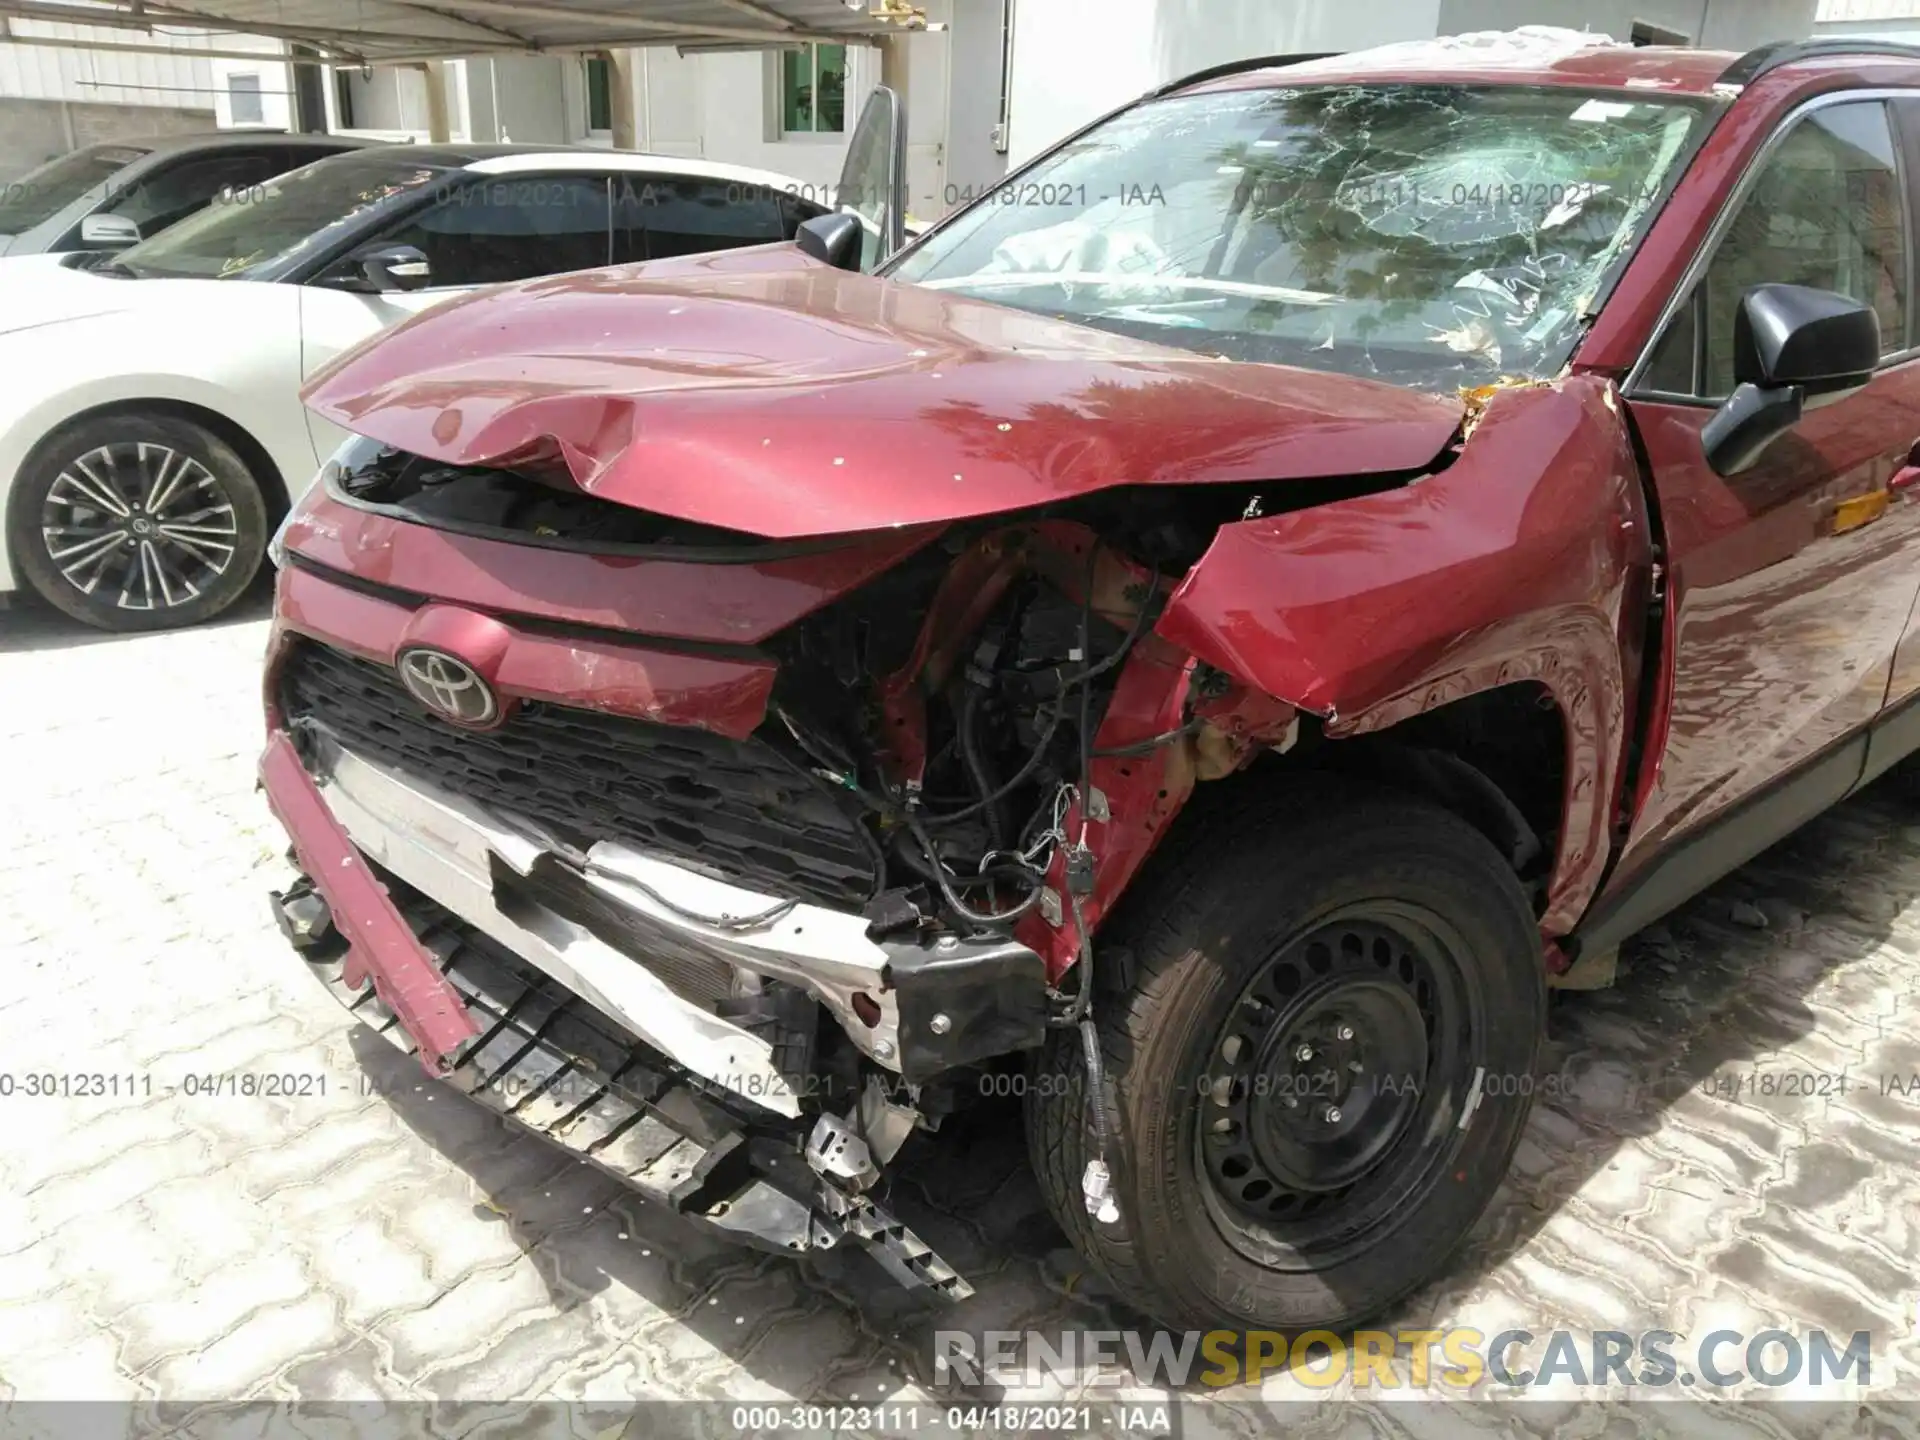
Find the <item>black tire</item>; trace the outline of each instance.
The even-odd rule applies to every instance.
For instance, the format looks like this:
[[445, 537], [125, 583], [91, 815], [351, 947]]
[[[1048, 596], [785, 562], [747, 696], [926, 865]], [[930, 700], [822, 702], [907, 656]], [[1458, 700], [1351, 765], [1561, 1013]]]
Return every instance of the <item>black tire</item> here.
[[[1291, 786], [1190, 812], [1103, 931], [1096, 952], [1095, 1014], [1106, 1074], [1108, 1151], [1119, 1221], [1101, 1224], [1088, 1215], [1081, 1187], [1089, 1140], [1081, 1046], [1064, 1031], [1038, 1060], [1026, 1101], [1030, 1155], [1054, 1218], [1126, 1301], [1169, 1328], [1343, 1329], [1376, 1317], [1440, 1272], [1501, 1185], [1526, 1120], [1545, 1019], [1544, 974], [1536, 922], [1514, 874], [1490, 843], [1457, 816], [1422, 801], [1308, 775]], [[1324, 1069], [1305, 1069], [1311, 1084], [1237, 1056], [1298, 1056], [1312, 1026], [1324, 1026]], [[1421, 1076], [1412, 1102], [1382, 1071], [1369, 1035]], [[1335, 1092], [1332, 1071], [1356, 1075], [1347, 1094]], [[1378, 1147], [1360, 1169], [1368, 1135]]]
[[129, 411], [79, 420], [48, 436], [23, 465], [7, 502], [7, 534], [10, 551], [21, 574], [48, 603], [90, 626], [124, 632], [170, 629], [207, 621], [228, 608], [245, 592], [259, 570], [269, 536], [269, 517], [261, 485], [238, 454], [219, 437], [190, 422], [166, 415]]

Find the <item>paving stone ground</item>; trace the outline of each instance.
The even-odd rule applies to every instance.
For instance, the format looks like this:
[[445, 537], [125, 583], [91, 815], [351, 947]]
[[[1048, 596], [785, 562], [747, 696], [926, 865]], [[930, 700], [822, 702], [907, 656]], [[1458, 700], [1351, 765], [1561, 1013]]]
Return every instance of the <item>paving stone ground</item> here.
[[[330, 1399], [909, 1398], [930, 1392], [935, 1329], [1127, 1327], [1045, 1217], [1024, 1168], [1016, 1109], [976, 1113], [892, 1180], [892, 1200], [978, 1287], [955, 1311], [931, 1310], [849, 1255], [807, 1265], [729, 1247], [422, 1079], [409, 1061], [349, 1026], [270, 925], [263, 892], [283, 880], [282, 839], [253, 788], [263, 607], [235, 622], [183, 633], [105, 638], [31, 607], [0, 614], [0, 1322], [0, 1401]], [[1511, 1181], [1454, 1273], [1412, 1301], [1393, 1324], [1548, 1330], [1873, 1332], [1872, 1394], [1920, 1396], [1920, 807], [1884, 789], [1848, 803], [1634, 943], [1617, 990], [1554, 999], [1549, 1077]], [[31, 1097], [29, 1076], [97, 1077], [98, 1094]], [[1268, 1398], [1312, 1393], [1283, 1377], [1264, 1382]], [[277, 1075], [297, 1094], [237, 1093]]]

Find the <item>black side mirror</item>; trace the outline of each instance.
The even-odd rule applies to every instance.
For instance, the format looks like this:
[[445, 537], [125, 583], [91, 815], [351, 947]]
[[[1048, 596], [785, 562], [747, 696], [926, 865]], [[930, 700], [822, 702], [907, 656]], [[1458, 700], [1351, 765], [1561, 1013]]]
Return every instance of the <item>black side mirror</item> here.
[[1734, 368], [1736, 388], [1702, 430], [1702, 442], [1709, 465], [1721, 476], [1736, 474], [1752, 465], [1766, 448], [1800, 421], [1803, 411], [1851, 395], [1869, 384], [1880, 357], [1879, 321], [1872, 308], [1839, 293], [1796, 285], [1770, 284], [1753, 288], [1743, 296], [1734, 329]]
[[347, 257], [348, 268], [357, 270], [361, 278], [376, 291], [387, 292], [416, 290], [426, 285], [431, 279], [431, 266], [426, 255], [417, 247], [405, 244], [379, 244], [357, 250]]
[[857, 271], [860, 267], [862, 240], [862, 225], [855, 215], [845, 212], [838, 212], [814, 217], [800, 224], [796, 236], [796, 243], [802, 252], [837, 268]]

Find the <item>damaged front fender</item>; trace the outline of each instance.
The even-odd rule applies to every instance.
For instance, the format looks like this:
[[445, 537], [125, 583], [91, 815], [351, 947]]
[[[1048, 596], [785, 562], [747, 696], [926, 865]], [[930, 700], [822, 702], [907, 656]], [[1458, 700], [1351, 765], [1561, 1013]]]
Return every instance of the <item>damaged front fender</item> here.
[[1414, 484], [1327, 505], [1225, 525], [1174, 595], [1156, 628], [1165, 640], [1264, 693], [1323, 717], [1330, 738], [1365, 734], [1495, 686], [1532, 682], [1544, 687], [1562, 716], [1567, 744], [1562, 826], [1541, 927], [1549, 935], [1568, 932], [1602, 878], [1640, 652], [1645, 574], [1652, 558], [1646, 503], [1615, 390], [1597, 377], [1579, 376], [1490, 396], [1450, 466]]

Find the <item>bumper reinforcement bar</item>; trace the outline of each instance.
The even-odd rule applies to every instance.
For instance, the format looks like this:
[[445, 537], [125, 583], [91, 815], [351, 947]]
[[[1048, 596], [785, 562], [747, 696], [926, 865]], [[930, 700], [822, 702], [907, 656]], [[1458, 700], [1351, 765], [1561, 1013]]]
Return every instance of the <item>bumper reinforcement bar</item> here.
[[[791, 1254], [831, 1248], [849, 1237], [861, 1245], [902, 1285], [959, 1301], [973, 1288], [911, 1230], [870, 1197], [840, 1188], [806, 1164], [798, 1121], [741, 1114], [708, 1083], [620, 1031], [606, 1017], [452, 912], [392, 876], [390, 905], [438, 983], [458, 999], [478, 1038], [455, 1056], [440, 1078], [503, 1117], [574, 1153], [644, 1195], [757, 1248]], [[401, 1018], [373, 988], [354, 984], [352, 961], [339, 953], [349, 934], [286, 921], [287, 904], [300, 898], [297, 886], [276, 907], [318, 978], [353, 1016], [406, 1054], [420, 1048]], [[381, 883], [374, 870], [361, 866], [371, 884]]]

